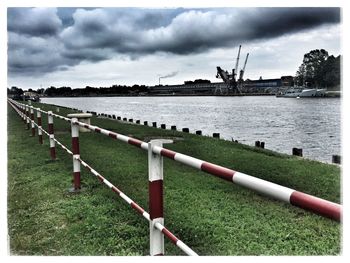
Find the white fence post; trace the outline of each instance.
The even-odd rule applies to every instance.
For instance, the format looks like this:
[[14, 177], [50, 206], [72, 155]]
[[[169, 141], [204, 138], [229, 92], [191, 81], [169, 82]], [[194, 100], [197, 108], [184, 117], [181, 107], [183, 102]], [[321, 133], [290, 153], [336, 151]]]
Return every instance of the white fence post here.
[[152, 150], [153, 146], [158, 146], [162, 147], [162, 141], [158, 140], [151, 140], [148, 145], [148, 156], [149, 178], [149, 200], [150, 226], [150, 255], [153, 256], [160, 255], [164, 255], [164, 238], [163, 233], [154, 226], [157, 221], [163, 225], [164, 225], [163, 208], [163, 157], [159, 154], [154, 154]]
[[30, 128], [29, 115], [29, 109], [28, 105], [25, 106], [26, 116], [27, 130], [31, 129]]
[[43, 139], [42, 132], [41, 128], [42, 130], [42, 124], [41, 113], [40, 108], [37, 108], [37, 114], [38, 130], [38, 135], [39, 143], [42, 144], [43, 144]]
[[32, 136], [35, 137], [35, 132], [34, 117], [34, 111], [33, 106], [30, 106], [30, 116], [31, 122]]
[[50, 155], [52, 160], [55, 160], [56, 158], [55, 144], [54, 135], [54, 129], [53, 118], [52, 111], [48, 111], [48, 130], [50, 141]]
[[80, 171], [81, 173], [81, 169], [80, 162], [75, 158], [80, 158], [79, 141], [79, 126], [74, 123], [78, 121], [78, 119], [76, 118], [72, 118], [71, 121], [71, 129], [72, 143], [73, 163], [73, 189], [71, 189], [71, 192], [77, 192], [80, 190], [81, 186], [80, 178], [81, 176]]
[[26, 123], [25, 112], [25, 107], [23, 105], [19, 104], [20, 105], [16, 104], [15, 105], [20, 108], [21, 113], [21, 117], [24, 123]]

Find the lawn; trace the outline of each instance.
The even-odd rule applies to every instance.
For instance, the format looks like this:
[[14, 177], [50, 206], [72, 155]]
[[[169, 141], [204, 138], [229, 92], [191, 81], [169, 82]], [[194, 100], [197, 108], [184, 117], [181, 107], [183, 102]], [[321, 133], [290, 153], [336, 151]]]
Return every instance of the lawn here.
[[[82, 181], [83, 191], [79, 194], [71, 194], [67, 191], [72, 185], [72, 157], [57, 146], [57, 161], [50, 161], [48, 138], [44, 134], [44, 145], [39, 145], [37, 137], [33, 138], [15, 111], [9, 105], [8, 110], [8, 226], [11, 254], [19, 255], [149, 255], [149, 223], [90, 173], [82, 167]], [[337, 255], [341, 253], [341, 224], [337, 222], [258, 194], [252, 191], [168, 159], [164, 159], [164, 202], [165, 226], [200, 255]], [[102, 118], [92, 117], [92, 124], [146, 141], [152, 138], [174, 138], [174, 143], [164, 147], [227, 167], [232, 169], [335, 202], [340, 202], [340, 167], [286, 155], [237, 143], [191, 134], [143, 126]], [[80, 133], [80, 146], [81, 158], [148, 211], [148, 183], [147, 152], [100, 134], [90, 133]], [[54, 118], [55, 137], [71, 149], [70, 127], [67, 122]], [[165, 246], [166, 255], [183, 255], [182, 251], [166, 239]], [[50, 105], [34, 104], [45, 111], [52, 110], [56, 111], [56, 107]], [[64, 116], [74, 110], [61, 108], [58, 114]], [[47, 116], [43, 113], [43, 127], [47, 128]]]

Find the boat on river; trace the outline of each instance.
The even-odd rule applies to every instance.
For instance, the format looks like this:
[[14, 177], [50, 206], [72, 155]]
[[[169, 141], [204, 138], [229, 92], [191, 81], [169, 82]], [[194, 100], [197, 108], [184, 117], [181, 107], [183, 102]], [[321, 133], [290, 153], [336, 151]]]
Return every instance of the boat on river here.
[[296, 98], [307, 97], [325, 97], [326, 95], [326, 89], [307, 88], [301, 87], [293, 87], [277, 94], [276, 97]]

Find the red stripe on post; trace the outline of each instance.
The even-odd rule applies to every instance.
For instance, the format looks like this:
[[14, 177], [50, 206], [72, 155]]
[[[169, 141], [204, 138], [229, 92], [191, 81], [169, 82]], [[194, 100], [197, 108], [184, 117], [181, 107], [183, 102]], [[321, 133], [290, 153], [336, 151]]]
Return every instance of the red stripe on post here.
[[79, 151], [79, 137], [72, 137], [72, 150], [73, 154], [77, 154], [81, 153]]
[[80, 183], [80, 172], [73, 172], [74, 182], [74, 189], [79, 189], [81, 188]]
[[108, 136], [112, 138], [117, 139], [117, 134], [112, 132], [109, 132]]
[[295, 191], [291, 194], [290, 198], [290, 202], [291, 204], [316, 213], [335, 220], [340, 221], [341, 217], [341, 205], [332, 202], [319, 198], [300, 192], [296, 191]]
[[201, 170], [209, 173], [219, 177], [221, 178], [232, 182], [232, 179], [234, 175], [235, 171], [230, 169], [226, 168], [216, 165], [207, 162], [203, 162], [203, 163], [201, 166]]
[[37, 117], [38, 122], [38, 126], [42, 126], [42, 121], [40, 116], [38, 119]]
[[151, 220], [157, 218], [163, 217], [163, 180], [158, 180], [150, 182], [149, 183], [149, 206], [150, 218]]
[[135, 146], [140, 147], [141, 147], [142, 141], [132, 138], [129, 138], [128, 143]]
[[176, 245], [176, 244], [179, 239], [174, 235], [167, 229], [164, 227], [162, 230], [162, 231], [164, 234], [165, 235]]
[[163, 148], [161, 151], [161, 155], [167, 157], [171, 159], [174, 159], [176, 154], [176, 152], [166, 149]]
[[34, 113], [31, 113], [30, 118], [32, 122], [32, 134], [33, 138], [35, 135], [35, 126], [33, 125], [34, 121]]
[[101, 133], [101, 129], [97, 128], [95, 128], [95, 132], [100, 133]]
[[55, 147], [50, 147], [50, 151], [51, 159], [54, 159], [52, 160], [56, 159], [56, 156]]
[[88, 129], [91, 127], [87, 124], [84, 124], [83, 126]]
[[132, 202], [131, 205], [132, 208], [136, 210], [136, 211], [142, 215], [144, 212], [144, 210], [138, 205], [134, 202]]
[[53, 125], [54, 124], [50, 123], [48, 125], [48, 132], [49, 134], [53, 134]]

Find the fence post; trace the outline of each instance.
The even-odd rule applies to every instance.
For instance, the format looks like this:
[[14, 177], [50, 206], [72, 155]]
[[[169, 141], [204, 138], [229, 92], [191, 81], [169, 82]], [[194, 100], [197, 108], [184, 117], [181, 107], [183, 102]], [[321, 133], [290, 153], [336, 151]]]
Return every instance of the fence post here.
[[33, 106], [30, 106], [30, 114], [31, 124], [32, 132], [32, 136], [35, 137], [35, 132], [34, 117], [34, 113]]
[[25, 106], [26, 116], [27, 130], [31, 129], [30, 128], [29, 115], [29, 110], [28, 105]]
[[19, 108], [20, 114], [20, 116], [23, 121], [23, 112], [22, 105], [19, 105], [15, 103], [13, 103], [18, 110]]
[[42, 144], [43, 144], [43, 139], [42, 132], [41, 128], [42, 130], [42, 122], [40, 108], [37, 108], [37, 113], [38, 129], [38, 135], [39, 143]]
[[160, 255], [164, 255], [164, 237], [162, 233], [153, 225], [157, 222], [164, 224], [163, 209], [163, 157], [159, 154], [154, 154], [152, 150], [154, 146], [158, 146], [162, 147], [162, 141], [158, 140], [151, 140], [148, 145], [148, 157], [149, 179], [149, 200], [150, 226], [150, 255], [153, 256]]
[[80, 158], [79, 143], [79, 126], [74, 123], [78, 121], [78, 119], [76, 118], [71, 118], [71, 131], [72, 143], [73, 163], [73, 189], [70, 190], [70, 192], [77, 192], [79, 191], [81, 187], [80, 180], [80, 170], [81, 172], [80, 162], [75, 158]]
[[22, 115], [21, 116], [24, 123], [26, 123], [25, 109], [24, 105], [20, 105]]
[[20, 114], [19, 114], [21, 119], [23, 120], [23, 115], [22, 106], [15, 103], [15, 102], [11, 103], [19, 110]]
[[55, 144], [54, 137], [54, 129], [53, 120], [52, 111], [48, 111], [48, 130], [50, 141], [50, 155], [52, 160], [55, 160], [56, 158]]

